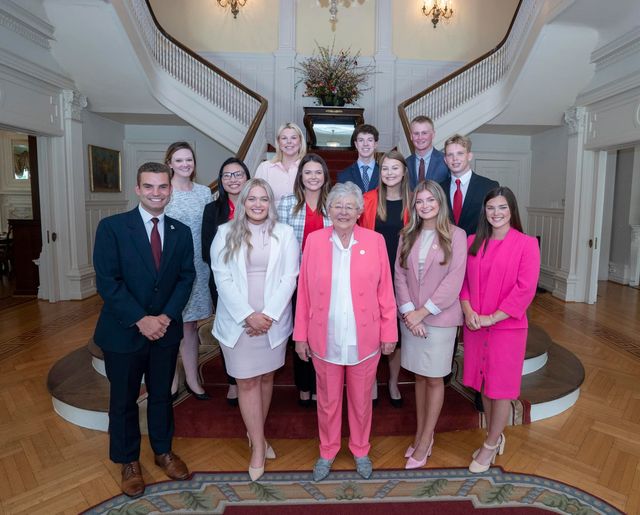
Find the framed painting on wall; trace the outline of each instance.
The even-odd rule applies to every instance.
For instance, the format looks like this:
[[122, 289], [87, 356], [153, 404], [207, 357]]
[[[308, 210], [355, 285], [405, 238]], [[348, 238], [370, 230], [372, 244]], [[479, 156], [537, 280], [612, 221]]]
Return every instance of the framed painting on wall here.
[[122, 192], [121, 175], [121, 166], [120, 151], [92, 145], [88, 145], [88, 150], [89, 172], [90, 178], [90, 192]]

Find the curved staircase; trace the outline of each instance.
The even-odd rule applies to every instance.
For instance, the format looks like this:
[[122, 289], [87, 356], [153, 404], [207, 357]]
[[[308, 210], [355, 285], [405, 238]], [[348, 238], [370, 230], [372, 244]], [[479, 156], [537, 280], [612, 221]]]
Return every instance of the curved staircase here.
[[[529, 331], [523, 374], [522, 390], [520, 399], [531, 411], [522, 418], [532, 422], [554, 416], [571, 407], [578, 399], [581, 385], [584, 379], [584, 369], [581, 362], [574, 354], [552, 341], [541, 327], [532, 324]], [[74, 351], [58, 361], [50, 370], [47, 381], [48, 390], [52, 396], [54, 410], [67, 421], [82, 427], [104, 431], [108, 430], [109, 384], [104, 372], [104, 363], [101, 351], [91, 339], [86, 346]], [[146, 394], [143, 383], [139, 400], [141, 430], [146, 433]], [[201, 344], [201, 362], [217, 351], [217, 343]], [[200, 327], [201, 341], [211, 341], [209, 323]], [[189, 395], [182, 389], [174, 405], [185, 399]], [[473, 398], [470, 389], [468, 397]]]

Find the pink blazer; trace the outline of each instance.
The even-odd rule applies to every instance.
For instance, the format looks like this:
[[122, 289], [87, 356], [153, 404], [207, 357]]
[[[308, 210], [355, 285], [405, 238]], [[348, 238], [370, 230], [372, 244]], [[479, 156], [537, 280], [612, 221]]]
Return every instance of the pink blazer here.
[[[429, 299], [442, 311], [437, 315], [430, 315], [424, 319], [424, 323], [438, 327], [452, 327], [462, 325], [463, 321], [463, 316], [459, 300], [459, 295], [463, 282], [467, 257], [466, 234], [462, 229], [452, 226], [452, 254], [447, 264], [441, 265], [444, 255], [436, 234], [425, 260], [422, 281], [418, 275], [419, 267], [419, 238], [411, 248], [407, 261], [407, 268], [403, 268], [400, 264], [400, 253], [398, 251], [395, 266], [395, 288], [398, 307], [410, 302], [417, 308], [422, 307]], [[398, 249], [402, 248], [402, 240], [401, 236]]]
[[[511, 228], [494, 256], [494, 261], [487, 277], [481, 277], [480, 266], [483, 259], [481, 247], [476, 256], [469, 255], [467, 259], [467, 271], [460, 296], [460, 300], [468, 300], [475, 311], [481, 315], [490, 315], [499, 309], [511, 317], [496, 324], [496, 328], [511, 329], [528, 327], [526, 311], [533, 299], [536, 291], [540, 268], [540, 254], [537, 239]], [[473, 243], [474, 235], [468, 237], [468, 247]]]
[[[354, 237], [357, 242], [352, 248], [350, 262], [352, 299], [356, 323], [357, 342], [359, 359], [363, 359], [380, 347], [381, 342], [394, 342], [398, 341], [396, 306], [387, 251], [383, 237], [374, 231], [354, 226]], [[331, 292], [333, 243], [331, 239], [333, 228], [329, 227], [311, 233], [308, 237], [303, 255], [298, 284], [294, 331], [293, 336], [294, 341], [307, 341], [314, 353], [322, 357], [326, 356], [329, 311]]]

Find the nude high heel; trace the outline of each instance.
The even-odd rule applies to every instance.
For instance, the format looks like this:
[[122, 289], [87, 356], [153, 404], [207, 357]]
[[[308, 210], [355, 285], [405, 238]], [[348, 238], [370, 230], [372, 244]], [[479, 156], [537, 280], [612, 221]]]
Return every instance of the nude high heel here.
[[[266, 446], [265, 457], [267, 459], [276, 459], [276, 455], [275, 452], [268, 442], [265, 441]], [[252, 443], [249, 435], [247, 432], [248, 445], [251, 450], [252, 447]]]
[[503, 432], [500, 436], [500, 439], [498, 443], [494, 445], [488, 445], [485, 440], [483, 447], [489, 450], [494, 451], [488, 464], [482, 464], [476, 461], [475, 456], [474, 458], [469, 466], [469, 471], [473, 473], [481, 473], [486, 472], [495, 461], [496, 455], [502, 455], [504, 451], [505, 443], [505, 438]]
[[432, 435], [432, 439], [424, 458], [421, 460], [417, 460], [410, 456], [409, 456], [404, 469], [414, 469], [421, 468], [425, 466], [428, 458], [432, 455], [432, 449], [434, 442], [434, 438]]

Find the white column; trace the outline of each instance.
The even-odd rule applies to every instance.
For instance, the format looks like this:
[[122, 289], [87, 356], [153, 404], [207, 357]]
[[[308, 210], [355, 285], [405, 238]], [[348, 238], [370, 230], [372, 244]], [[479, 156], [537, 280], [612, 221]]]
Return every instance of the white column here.
[[566, 194], [562, 247], [562, 259], [561, 270], [556, 274], [553, 295], [566, 301], [587, 302], [589, 293], [591, 256], [594, 236], [594, 218], [596, 214], [596, 198], [597, 180], [607, 164], [599, 152], [585, 150], [587, 115], [585, 107], [573, 107], [565, 112], [565, 123], [568, 127], [568, 146], [566, 183], [565, 190]]
[[49, 235], [57, 266], [60, 300], [83, 299], [95, 293], [95, 274], [89, 260], [88, 238], [86, 231], [85, 199], [87, 190], [87, 168], [84, 162], [82, 124], [82, 111], [87, 105], [87, 98], [77, 91], [63, 90], [61, 98], [64, 134], [63, 138], [52, 138], [51, 149], [53, 179], [49, 183], [51, 194], [53, 201], [51, 207], [54, 222]]
[[371, 78], [373, 82], [374, 110], [373, 116], [368, 116], [365, 111], [365, 118], [369, 123], [373, 123], [380, 132], [379, 149], [385, 151], [395, 146], [398, 139], [393, 132], [395, 125], [394, 121], [397, 114], [397, 102], [395, 96], [396, 57], [393, 53], [392, 42], [392, 0], [377, 0], [375, 5], [376, 11], [376, 23], [375, 52], [376, 74]]
[[[273, 114], [274, 132], [284, 123], [301, 119], [303, 115], [297, 116], [294, 110], [295, 104], [293, 97], [295, 82], [295, 73], [293, 69], [295, 65], [296, 51], [296, 10], [297, 4], [296, 0], [280, 0], [279, 4], [278, 37], [278, 50], [274, 53], [275, 63], [273, 105], [269, 107]], [[267, 134], [267, 141], [274, 145], [275, 134]]]

